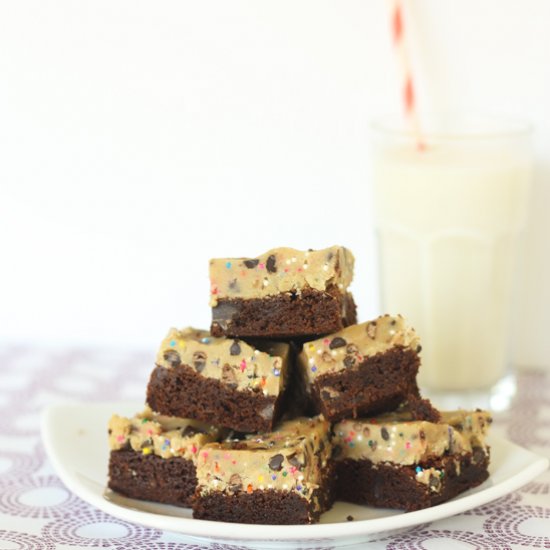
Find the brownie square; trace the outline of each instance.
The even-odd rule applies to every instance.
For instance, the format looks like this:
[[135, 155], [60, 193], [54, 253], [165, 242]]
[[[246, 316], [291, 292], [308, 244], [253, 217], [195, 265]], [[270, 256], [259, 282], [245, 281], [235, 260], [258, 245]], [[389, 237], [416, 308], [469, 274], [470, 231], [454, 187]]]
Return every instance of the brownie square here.
[[197, 518], [230, 522], [265, 524], [301, 524], [317, 522], [322, 513], [331, 506], [333, 499], [333, 465], [331, 459], [330, 424], [320, 416], [312, 419], [302, 418], [284, 422], [272, 433], [248, 437], [244, 439], [206, 445], [203, 449], [197, 467], [198, 483], [193, 504], [193, 516]]
[[111, 451], [109, 461], [109, 481], [108, 486], [111, 490], [130, 498], [151, 501], [185, 507], [191, 507], [193, 495], [195, 491], [197, 482], [195, 465], [193, 461], [180, 457], [162, 458], [153, 454], [145, 456], [140, 452], [130, 450]]
[[378, 412], [392, 410], [407, 400], [416, 402], [419, 414], [423, 414], [423, 409], [433, 417], [434, 413], [428, 403], [420, 401], [416, 378], [420, 363], [419, 354], [421, 347], [414, 329], [408, 327], [401, 316], [384, 315], [375, 320], [351, 326], [338, 332], [316, 340], [304, 343], [298, 361], [302, 382], [313, 403], [314, 411], [322, 413], [328, 420], [335, 421], [345, 418], [371, 415]]
[[352, 295], [346, 291], [353, 277], [354, 257], [345, 247], [334, 246], [326, 249], [301, 251], [290, 248], [279, 248], [271, 250], [255, 258], [232, 258], [214, 259], [210, 261], [210, 269], [212, 320], [211, 331], [213, 335], [246, 338], [297, 339], [333, 332], [356, 322], [356, 309]]
[[359, 420], [344, 420], [334, 426], [334, 451], [337, 475], [337, 498], [354, 503], [412, 511], [441, 503], [472, 487], [479, 485], [488, 477], [489, 449], [484, 440], [491, 419], [487, 412], [479, 411], [458, 411], [443, 413], [441, 422], [413, 421], [410, 412], [387, 413], [375, 418]]
[[189, 419], [171, 418], [154, 413], [147, 407], [144, 412], [128, 419], [114, 414], [109, 423], [109, 442], [110, 448], [108, 488], [125, 496], [141, 500], [146, 500], [187, 507], [191, 507], [191, 501], [197, 485], [196, 470], [196, 462], [203, 445], [216, 439], [221, 434], [218, 429]]
[[147, 390], [147, 403], [154, 410], [167, 415], [194, 419], [244, 432], [270, 431], [281, 414], [283, 399], [288, 376], [289, 348], [287, 344], [271, 342], [258, 343], [257, 347], [240, 340], [212, 337], [208, 332], [190, 328], [182, 330], [171, 329], [162, 343], [157, 357], [156, 366], [151, 375]]

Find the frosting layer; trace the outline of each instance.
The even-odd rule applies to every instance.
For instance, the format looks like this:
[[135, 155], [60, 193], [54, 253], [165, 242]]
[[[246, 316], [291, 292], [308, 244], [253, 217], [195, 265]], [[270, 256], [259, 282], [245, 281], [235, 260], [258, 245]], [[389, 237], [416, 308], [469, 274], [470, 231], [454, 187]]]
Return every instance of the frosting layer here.
[[299, 293], [305, 287], [323, 291], [334, 285], [344, 293], [353, 279], [354, 257], [348, 249], [340, 246], [333, 246], [327, 249], [302, 251], [291, 248], [279, 248], [273, 249], [255, 258], [223, 258], [210, 260], [210, 275], [211, 291], [210, 306], [215, 307], [220, 299], [240, 298], [244, 299], [261, 298], [291, 291]]
[[145, 455], [154, 454], [163, 458], [182, 457], [196, 462], [200, 450], [204, 445], [217, 439], [221, 433], [219, 429], [194, 420], [164, 416], [153, 412], [147, 406], [144, 411], [131, 418], [113, 415], [108, 423], [109, 445], [111, 450], [120, 450], [128, 447]]
[[274, 431], [268, 434], [248, 436], [242, 440], [228, 440], [221, 443], [210, 443], [202, 449], [197, 467], [197, 473], [199, 492], [204, 495], [211, 491], [220, 491], [230, 493], [242, 491], [250, 493], [255, 490], [271, 489], [285, 491], [294, 491], [307, 499], [311, 499], [314, 491], [319, 485], [322, 469], [326, 468], [332, 452], [330, 441], [330, 424], [320, 416], [313, 418], [301, 418], [284, 422]]
[[447, 454], [462, 454], [471, 452], [478, 447], [485, 447], [484, 440], [488, 427], [492, 421], [489, 413], [484, 411], [469, 411], [460, 410], [449, 412], [441, 412], [442, 420], [438, 423], [412, 420], [410, 412], [404, 411], [383, 414], [371, 419], [344, 420], [334, 425], [334, 445], [337, 446], [336, 461], [348, 458], [356, 460], [367, 459], [374, 463], [389, 462], [401, 465], [413, 465]]
[[340, 331], [319, 339], [305, 343], [299, 357], [299, 363], [302, 370], [310, 381], [321, 375], [341, 371], [359, 365], [365, 358], [387, 351], [395, 346], [409, 347], [418, 353], [421, 349], [419, 338], [413, 328], [407, 326], [405, 319], [399, 315], [395, 316], [383, 315], [374, 320], [347, 327]]
[[241, 340], [212, 337], [208, 331], [188, 327], [181, 330], [172, 328], [161, 344], [156, 360], [157, 365], [168, 368], [186, 364], [203, 376], [217, 379], [235, 389], [241, 390], [250, 389], [263, 391], [264, 395], [278, 395], [285, 386], [289, 349], [288, 344], [273, 342], [257, 342], [257, 348]]

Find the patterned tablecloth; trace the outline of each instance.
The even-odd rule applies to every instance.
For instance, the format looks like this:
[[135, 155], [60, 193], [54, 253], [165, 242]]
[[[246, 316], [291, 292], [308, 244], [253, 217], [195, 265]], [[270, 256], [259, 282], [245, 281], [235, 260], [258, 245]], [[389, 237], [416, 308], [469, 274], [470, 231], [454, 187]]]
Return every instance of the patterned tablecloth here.
[[[87, 505], [64, 487], [48, 462], [40, 438], [40, 412], [45, 405], [62, 400], [97, 401], [141, 400], [153, 359], [146, 354], [138, 354], [76, 350], [59, 352], [16, 348], [2, 348], [0, 356], [0, 548], [41, 550], [91, 548], [166, 550], [233, 549], [238, 548], [213, 543], [201, 545], [182, 536], [121, 521]], [[492, 503], [453, 517], [413, 528], [409, 531], [363, 546], [374, 549], [501, 548], [550, 548], [550, 473], [546, 472], [537, 479], [519, 490]], [[512, 410], [495, 418], [495, 428], [519, 444], [542, 454], [550, 455], [550, 374], [528, 370], [519, 376], [519, 392]]]

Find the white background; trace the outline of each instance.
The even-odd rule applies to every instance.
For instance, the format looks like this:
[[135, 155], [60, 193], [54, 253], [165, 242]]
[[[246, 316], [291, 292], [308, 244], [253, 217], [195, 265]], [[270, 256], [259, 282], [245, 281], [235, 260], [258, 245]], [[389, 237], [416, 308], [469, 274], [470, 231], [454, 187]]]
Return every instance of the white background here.
[[[376, 269], [369, 188], [369, 120], [377, 114], [400, 111], [399, 75], [389, 33], [388, 5], [385, 1], [245, 0], [156, 2], [97, 0], [93, 2], [20, 0], [0, 4], [0, 342], [48, 345], [103, 345], [154, 350], [169, 326], [209, 325], [207, 259], [216, 256], [253, 256], [275, 246], [322, 247], [337, 243], [349, 246], [358, 258], [354, 291], [362, 320], [376, 314]], [[518, 311], [519, 361], [523, 365], [548, 364], [550, 308], [550, 189], [550, 3], [546, 0], [419, 0], [406, 4], [406, 19], [422, 117], [447, 110], [516, 115], [534, 122], [537, 171]]]

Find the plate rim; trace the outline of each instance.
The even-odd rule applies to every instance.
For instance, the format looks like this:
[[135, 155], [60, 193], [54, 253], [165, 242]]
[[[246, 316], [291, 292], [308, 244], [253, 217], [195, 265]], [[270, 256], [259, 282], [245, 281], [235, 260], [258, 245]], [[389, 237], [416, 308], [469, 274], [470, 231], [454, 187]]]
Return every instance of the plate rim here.
[[[481, 492], [463, 496], [457, 500], [451, 500], [435, 506], [394, 516], [346, 522], [320, 523], [305, 525], [267, 525], [220, 522], [190, 518], [170, 516], [130, 508], [116, 504], [99, 495], [77, 480], [77, 472], [68, 470], [58, 455], [54, 439], [55, 431], [52, 427], [55, 416], [68, 409], [105, 409], [110, 406], [114, 410], [128, 407], [132, 401], [121, 401], [117, 402], [89, 402], [85, 403], [65, 402], [52, 404], [44, 408], [41, 415], [41, 436], [48, 457], [56, 473], [67, 488], [84, 501], [117, 518], [155, 528], [179, 533], [192, 537], [214, 540], [267, 541], [288, 542], [292, 541], [345, 539], [403, 529], [449, 517], [481, 505], [486, 504], [518, 489], [548, 469], [550, 460], [535, 452], [524, 448], [497, 434], [491, 434], [491, 439], [531, 455], [532, 461], [528, 466], [501, 483], [488, 487]], [[214, 522], [218, 528], [216, 536], [210, 534]], [[178, 525], [174, 526], [176, 520]]]

